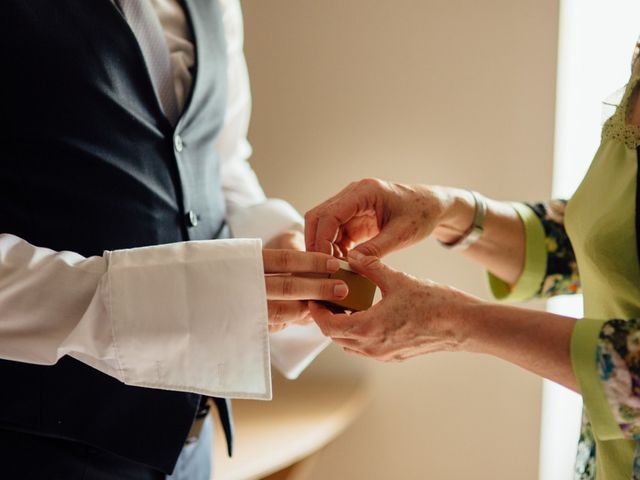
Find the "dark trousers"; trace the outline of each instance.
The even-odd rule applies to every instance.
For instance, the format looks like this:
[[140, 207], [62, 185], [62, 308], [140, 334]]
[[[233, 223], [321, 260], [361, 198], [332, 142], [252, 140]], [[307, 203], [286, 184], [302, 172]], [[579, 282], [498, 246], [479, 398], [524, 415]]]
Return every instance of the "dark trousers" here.
[[168, 477], [164, 474], [147, 466], [139, 464], [101, 450], [75, 442], [6, 430], [0, 430], [0, 478], [8, 480], [210, 480], [211, 429], [211, 422], [208, 421], [199, 441], [184, 448], [173, 475]]

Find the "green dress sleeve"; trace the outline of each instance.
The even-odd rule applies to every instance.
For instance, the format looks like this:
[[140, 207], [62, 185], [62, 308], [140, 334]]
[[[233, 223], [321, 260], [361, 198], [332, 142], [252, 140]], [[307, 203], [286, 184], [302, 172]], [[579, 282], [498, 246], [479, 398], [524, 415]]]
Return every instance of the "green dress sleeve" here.
[[602, 440], [626, 439], [640, 441], [640, 319], [622, 320], [597, 320], [585, 318], [577, 323], [572, 336], [572, 359], [574, 370], [577, 376], [595, 435]]
[[489, 284], [495, 299], [518, 301], [536, 297], [545, 298], [558, 295], [579, 293], [580, 289], [580, 282], [575, 255], [564, 226], [564, 212], [567, 202], [563, 200], [554, 200], [547, 203], [538, 203], [534, 204], [516, 203], [512, 204], [524, 224], [526, 242], [525, 253], [525, 263], [522, 274], [515, 285], [511, 286], [489, 272]]

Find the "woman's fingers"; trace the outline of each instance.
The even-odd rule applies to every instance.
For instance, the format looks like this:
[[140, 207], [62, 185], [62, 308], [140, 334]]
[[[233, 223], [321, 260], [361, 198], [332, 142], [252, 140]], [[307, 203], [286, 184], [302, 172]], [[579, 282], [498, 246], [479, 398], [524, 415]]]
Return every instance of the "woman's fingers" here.
[[[318, 242], [324, 245], [327, 242], [331, 242], [335, 237], [340, 226], [348, 221], [357, 213], [358, 207], [356, 203], [345, 201], [345, 197], [351, 186], [350, 184], [340, 192], [309, 211], [305, 215], [305, 242], [308, 251], [323, 251], [316, 247]], [[328, 219], [326, 212], [332, 212]], [[323, 221], [322, 225], [319, 224], [322, 219]]]
[[398, 278], [398, 275], [402, 276], [402, 274], [383, 264], [378, 257], [363, 255], [360, 251], [358, 246], [358, 249], [350, 251], [348, 255], [349, 264], [356, 272], [364, 276], [379, 287], [384, 295]]
[[398, 248], [403, 240], [402, 227], [405, 222], [400, 222], [387, 212], [388, 207], [382, 199], [383, 185], [379, 180], [366, 179], [349, 186], [336, 196], [311, 210], [305, 216], [305, 240], [308, 251], [317, 251], [329, 254], [334, 243], [341, 238], [350, 223], [357, 227], [352, 233], [357, 234], [358, 240], [368, 240], [357, 248], [363, 253], [369, 255], [382, 256]]
[[313, 278], [301, 277], [293, 275], [282, 275], [280, 276], [269, 276], [265, 277], [267, 296], [268, 300], [326, 300], [328, 301], [344, 299], [348, 293], [348, 287], [344, 281], [325, 278]]
[[316, 251], [329, 252], [329, 246], [335, 239], [341, 227], [356, 216], [363, 213], [376, 214], [374, 206], [378, 199], [378, 195], [382, 182], [375, 179], [365, 179], [349, 185], [333, 197], [309, 211], [305, 216], [305, 240], [308, 251]]
[[339, 263], [334, 257], [322, 253], [312, 252], [303, 252], [290, 249], [263, 249], [263, 254], [264, 272], [268, 274], [277, 273], [333, 273], [339, 269]]
[[348, 348], [353, 350], [357, 350], [362, 352], [363, 344], [362, 346], [362, 341], [358, 339], [333, 337], [332, 342], [344, 348]]
[[305, 216], [305, 243], [308, 251], [330, 252], [332, 243], [338, 242], [342, 250], [352, 248], [341, 238], [350, 237], [358, 244], [357, 249], [367, 255], [381, 257], [393, 251], [415, 243], [430, 234], [436, 226], [451, 202], [450, 194], [446, 195], [439, 188], [417, 185], [413, 186], [387, 182], [376, 179], [368, 178], [351, 184], [338, 194], [309, 211]]
[[360, 356], [367, 356], [358, 350], [352, 349], [348, 347], [343, 347], [343, 351], [346, 353], [353, 355]]
[[353, 314], [335, 314], [320, 304], [313, 301], [309, 303], [309, 309], [312, 317], [325, 336], [334, 338], [350, 338], [350, 332], [358, 325], [359, 318], [361, 314], [357, 313]]
[[363, 254], [369, 256], [373, 256], [381, 258], [393, 251], [398, 249], [404, 246], [410, 236], [406, 227], [407, 222], [400, 219], [394, 219], [382, 227], [378, 234], [357, 246], [357, 250]]

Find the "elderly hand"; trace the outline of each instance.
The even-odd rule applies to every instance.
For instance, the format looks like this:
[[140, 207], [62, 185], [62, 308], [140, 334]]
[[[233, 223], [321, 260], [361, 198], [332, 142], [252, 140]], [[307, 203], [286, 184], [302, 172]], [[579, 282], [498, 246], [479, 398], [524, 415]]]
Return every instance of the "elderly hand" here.
[[[336, 195], [308, 212], [305, 216], [305, 236], [307, 250], [335, 254], [345, 257], [350, 250], [356, 247], [363, 254], [381, 257], [394, 250], [408, 246], [419, 241], [428, 235], [440, 224], [444, 223], [454, 204], [464, 203], [465, 199], [458, 189], [418, 185], [405, 185], [374, 179], [365, 179], [349, 185]], [[473, 202], [468, 198], [466, 209], [456, 209], [456, 222], [462, 225], [457, 229], [462, 232], [471, 224], [473, 217]]]
[[335, 314], [315, 302], [310, 303], [311, 314], [325, 335], [329, 336], [346, 351], [383, 361], [401, 361], [417, 355], [442, 351], [463, 351], [493, 355], [578, 392], [579, 388], [571, 363], [570, 347], [573, 330], [576, 322], [574, 318], [508, 305], [488, 303], [458, 290], [428, 281], [422, 281], [387, 267], [374, 257], [364, 256], [353, 250], [349, 258], [351, 267], [377, 284], [383, 292], [383, 299], [368, 310], [351, 314]]
[[384, 361], [401, 361], [420, 354], [442, 351], [452, 351], [460, 349], [465, 340], [466, 334], [462, 329], [464, 312], [468, 306], [480, 304], [480, 300], [453, 288], [418, 279], [385, 266], [378, 258], [363, 255], [353, 250], [349, 256], [349, 262], [352, 268], [378, 285], [382, 292], [383, 299], [368, 310], [351, 314], [335, 314], [319, 304], [311, 302], [310, 308], [312, 316], [323, 332], [346, 351]]
[[343, 299], [348, 294], [348, 288], [344, 282], [335, 280], [297, 277], [296, 273], [328, 274], [337, 271], [339, 267], [337, 260], [330, 256], [318, 253], [306, 253], [299, 250], [304, 250], [304, 242], [301, 232], [287, 231], [276, 237], [266, 244], [263, 255], [268, 304], [269, 322], [269, 331], [273, 333], [281, 330], [291, 323], [307, 323], [312, 320], [309, 313], [308, 299], [325, 300], [332, 300]]
[[[373, 179], [366, 179], [351, 184], [336, 195], [308, 212], [306, 216], [305, 238], [307, 251], [318, 251], [344, 257], [354, 248], [363, 254], [381, 258], [391, 251], [406, 247], [432, 234], [442, 243], [454, 244], [470, 232], [476, 210], [476, 200], [470, 191], [451, 187], [420, 185], [405, 185]], [[511, 285], [515, 284], [523, 271], [525, 255], [525, 231], [523, 222], [512, 204], [493, 200], [484, 197], [486, 208], [482, 237], [469, 248], [461, 250], [465, 256], [480, 263], [494, 275]]]

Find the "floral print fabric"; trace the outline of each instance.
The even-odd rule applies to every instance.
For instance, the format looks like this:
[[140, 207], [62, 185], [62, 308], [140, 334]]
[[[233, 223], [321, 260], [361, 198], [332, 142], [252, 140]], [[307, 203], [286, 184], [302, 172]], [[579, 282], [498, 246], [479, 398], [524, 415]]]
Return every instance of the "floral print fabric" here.
[[595, 439], [593, 435], [592, 429], [585, 412], [583, 411], [582, 416], [582, 420], [575, 464], [574, 480], [591, 480], [595, 479], [596, 471], [596, 459], [595, 455], [596, 449]]
[[[640, 319], [625, 320], [615, 319], [606, 322], [601, 329], [596, 354], [597, 370], [611, 411], [625, 438], [636, 441], [640, 446]], [[527, 204], [535, 213], [543, 225], [547, 252], [547, 266], [545, 275], [536, 296], [545, 298], [556, 295], [580, 293], [580, 279], [575, 255], [564, 227], [565, 200], [554, 200], [548, 203]], [[582, 423], [577, 452], [574, 480], [594, 480], [596, 476], [596, 443], [587, 415], [583, 413]], [[640, 480], [640, 455], [637, 449], [635, 459], [632, 480]]]
[[606, 396], [612, 412], [625, 437], [631, 440], [640, 441], [640, 320], [635, 319], [631, 320], [612, 320], [605, 323], [602, 328], [599, 336], [600, 340], [597, 350], [597, 363], [600, 379], [603, 383]]
[[547, 255], [547, 266], [544, 279], [536, 296], [546, 298], [558, 295], [580, 293], [580, 282], [576, 260], [574, 252], [564, 227], [564, 215], [567, 202], [563, 200], [553, 200], [548, 203], [527, 204], [539, 218], [545, 231]]

